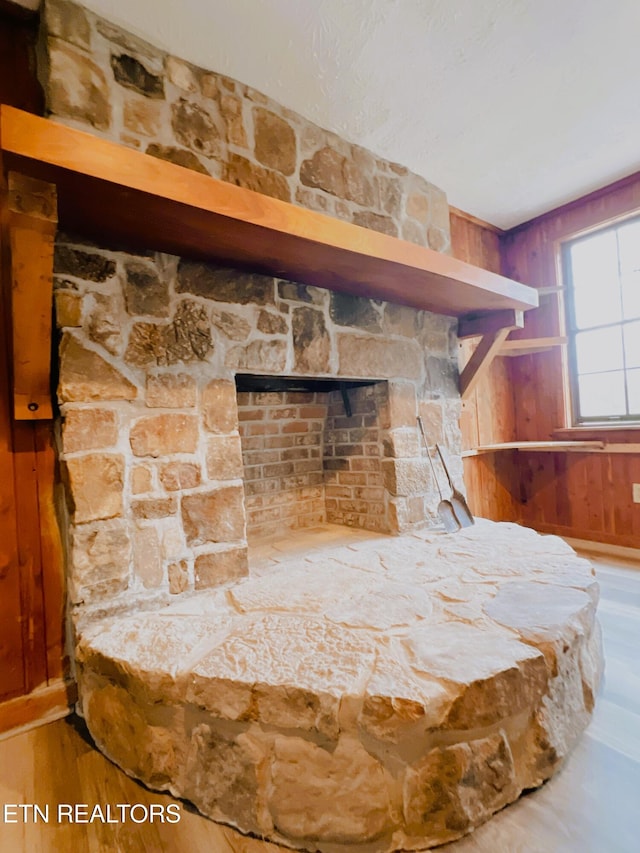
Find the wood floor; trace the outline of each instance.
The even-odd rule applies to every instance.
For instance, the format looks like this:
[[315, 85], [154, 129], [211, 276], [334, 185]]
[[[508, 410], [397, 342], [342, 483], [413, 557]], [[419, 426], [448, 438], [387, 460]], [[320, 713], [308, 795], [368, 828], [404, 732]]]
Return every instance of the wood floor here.
[[[520, 799], [467, 838], [439, 849], [448, 853], [636, 853], [640, 846], [640, 565], [592, 556], [601, 585], [602, 598], [599, 611], [605, 638], [606, 670], [605, 681], [590, 728], [560, 773], [544, 787]], [[77, 722], [67, 718], [0, 742], [0, 853], [183, 853], [277, 853], [285, 848], [246, 837], [210, 821], [180, 804], [180, 823], [57, 824], [54, 813], [58, 803], [120, 803], [165, 804], [177, 802], [170, 797], [150, 792], [121, 772], [93, 748]], [[31, 803], [51, 806], [49, 823], [3, 823], [4, 804]]]

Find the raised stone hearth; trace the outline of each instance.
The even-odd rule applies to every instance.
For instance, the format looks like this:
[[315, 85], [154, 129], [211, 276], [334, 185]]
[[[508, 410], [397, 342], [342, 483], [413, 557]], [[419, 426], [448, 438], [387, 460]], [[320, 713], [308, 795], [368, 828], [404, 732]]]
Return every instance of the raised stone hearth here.
[[553, 774], [587, 724], [601, 673], [601, 641], [595, 614], [598, 590], [590, 565], [557, 537], [543, 537], [527, 528], [482, 521], [454, 536], [424, 530], [394, 538], [342, 528], [339, 541], [329, 527], [305, 533], [305, 539], [260, 547], [249, 578], [192, 594], [163, 609], [90, 623], [80, 636], [77, 656], [83, 713], [99, 747], [127, 772], [151, 786], [191, 800], [203, 814], [280, 843], [315, 851], [395, 851], [430, 847], [464, 835], [528, 789], [539, 785]]

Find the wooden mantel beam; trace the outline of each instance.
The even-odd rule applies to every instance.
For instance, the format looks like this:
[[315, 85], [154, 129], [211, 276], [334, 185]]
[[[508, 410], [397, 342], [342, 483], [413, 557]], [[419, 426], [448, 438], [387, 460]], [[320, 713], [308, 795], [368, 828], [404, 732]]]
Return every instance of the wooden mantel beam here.
[[427, 248], [227, 183], [67, 126], [5, 106], [0, 106], [0, 144], [6, 167], [56, 184], [61, 227], [87, 237], [229, 265], [325, 288], [458, 317], [510, 308], [525, 310], [538, 306], [538, 294], [533, 288]]
[[7, 213], [6, 218], [10, 251], [14, 418], [18, 420], [40, 420], [53, 418], [50, 375], [51, 355], [53, 271], [53, 259], [55, 235], [57, 227], [57, 202], [55, 185], [14, 172], [8, 174]]

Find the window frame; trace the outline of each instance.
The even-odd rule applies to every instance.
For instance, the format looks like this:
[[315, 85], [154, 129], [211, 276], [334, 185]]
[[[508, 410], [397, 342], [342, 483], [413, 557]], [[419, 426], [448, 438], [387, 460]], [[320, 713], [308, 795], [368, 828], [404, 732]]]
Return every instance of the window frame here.
[[[571, 419], [574, 428], [604, 428], [618, 425], [625, 426], [640, 426], [640, 413], [628, 414], [581, 416], [579, 404], [579, 378], [576, 341], [577, 334], [585, 329], [579, 329], [576, 324], [575, 306], [573, 277], [571, 273], [571, 248], [579, 243], [610, 231], [615, 232], [628, 223], [636, 221], [640, 223], [640, 213], [636, 210], [606, 223], [592, 227], [587, 230], [563, 239], [560, 243], [560, 264], [566, 307], [564, 320], [568, 343], [568, 377]], [[594, 329], [615, 328], [623, 329], [626, 324], [638, 322], [638, 317], [593, 327]], [[626, 408], [629, 409], [628, 396], [627, 372], [630, 368], [626, 367], [624, 341], [622, 354], [623, 360], [625, 400]], [[616, 284], [620, 288], [620, 275]], [[620, 258], [618, 249], [618, 272]]]

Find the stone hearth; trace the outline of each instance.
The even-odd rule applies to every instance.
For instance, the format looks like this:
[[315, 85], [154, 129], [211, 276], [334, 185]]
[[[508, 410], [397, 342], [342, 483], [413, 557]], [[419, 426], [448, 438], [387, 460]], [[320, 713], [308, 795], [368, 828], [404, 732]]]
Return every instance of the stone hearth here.
[[391, 851], [434, 846], [465, 834], [528, 789], [551, 777], [588, 722], [601, 672], [601, 642], [595, 613], [598, 591], [591, 566], [562, 541], [514, 525], [481, 522], [453, 537], [427, 530], [392, 538], [343, 528], [338, 541], [330, 528], [307, 531], [304, 541], [274, 541], [255, 552], [251, 577], [214, 590], [201, 591], [159, 611], [108, 619], [87, 628], [78, 646], [80, 696], [88, 726], [99, 747], [126, 771], [153, 787], [189, 799], [208, 816], [290, 846], [323, 851]]

